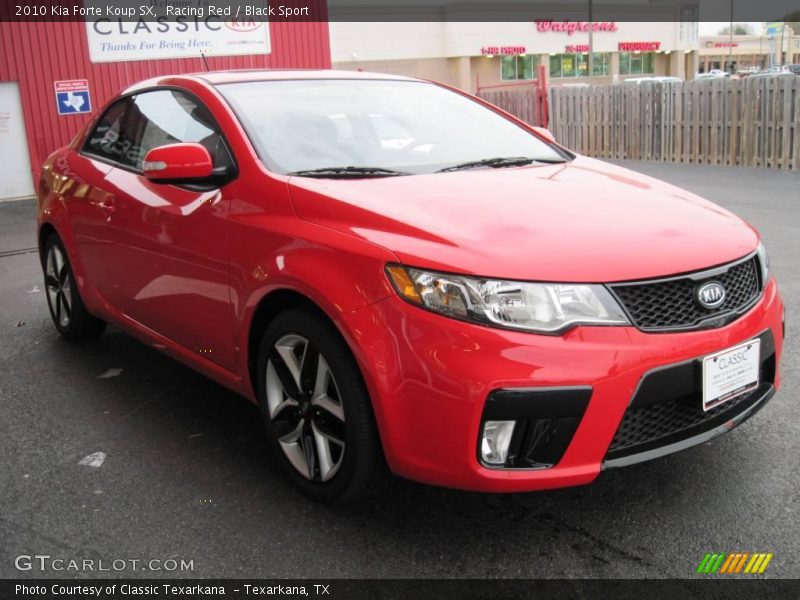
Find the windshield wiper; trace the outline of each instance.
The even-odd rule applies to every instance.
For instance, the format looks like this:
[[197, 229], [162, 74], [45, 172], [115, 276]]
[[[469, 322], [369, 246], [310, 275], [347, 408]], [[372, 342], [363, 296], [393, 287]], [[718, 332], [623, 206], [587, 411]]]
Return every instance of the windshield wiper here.
[[537, 162], [551, 164], [566, 162], [564, 159], [538, 159], [527, 157], [495, 157], [461, 163], [441, 169], [436, 172], [441, 173], [483, 167], [497, 168], [518, 166], [522, 166]]
[[377, 177], [386, 177], [408, 175], [410, 173], [377, 167], [367, 167], [348, 166], [344, 167], [329, 167], [297, 171], [288, 173], [288, 175], [308, 177], [325, 178], [354, 178]]

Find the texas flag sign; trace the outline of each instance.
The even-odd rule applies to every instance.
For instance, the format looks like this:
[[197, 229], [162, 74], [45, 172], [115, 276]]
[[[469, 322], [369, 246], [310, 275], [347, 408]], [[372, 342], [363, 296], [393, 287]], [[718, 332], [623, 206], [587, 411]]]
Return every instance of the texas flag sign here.
[[59, 115], [91, 113], [91, 102], [87, 79], [80, 80], [72, 80], [58, 81], [54, 82], [57, 109]]

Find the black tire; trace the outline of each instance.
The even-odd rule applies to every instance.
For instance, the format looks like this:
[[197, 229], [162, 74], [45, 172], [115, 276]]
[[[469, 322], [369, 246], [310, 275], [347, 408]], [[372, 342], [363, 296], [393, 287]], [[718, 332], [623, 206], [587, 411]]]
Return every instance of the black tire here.
[[[268, 326], [263, 336], [258, 357], [258, 379], [257, 392], [270, 446], [296, 486], [313, 499], [326, 502], [343, 504], [360, 500], [376, 490], [386, 474], [386, 468], [370, 399], [360, 371], [347, 345], [331, 322], [316, 311], [304, 308], [294, 308], [278, 315]], [[298, 374], [295, 378], [285, 358], [291, 346]], [[296, 407], [289, 401], [296, 395]], [[338, 466], [330, 466], [339, 458]], [[324, 387], [324, 394], [317, 391]], [[324, 375], [326, 368], [330, 377]]]
[[106, 326], [105, 322], [89, 314], [83, 302], [72, 271], [67, 254], [57, 234], [51, 234], [47, 239], [43, 248], [42, 263], [46, 295], [52, 320], [59, 333], [68, 340], [81, 340], [95, 338], [102, 334]]

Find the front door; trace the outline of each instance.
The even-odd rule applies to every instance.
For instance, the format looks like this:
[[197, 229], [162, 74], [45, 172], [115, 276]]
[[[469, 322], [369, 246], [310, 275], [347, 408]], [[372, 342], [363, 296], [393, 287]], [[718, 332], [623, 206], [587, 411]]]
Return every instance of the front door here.
[[109, 250], [101, 259], [105, 263], [104, 273], [115, 273], [105, 285], [113, 288], [118, 309], [141, 324], [231, 371], [236, 371], [231, 309], [228, 285], [228, 218], [231, 190], [237, 183], [213, 189], [152, 183], [141, 174], [143, 158], [150, 149], [177, 142], [198, 142], [209, 148], [215, 167], [232, 163], [232, 157], [216, 124], [207, 109], [186, 94], [173, 90], [157, 90], [140, 93], [130, 99], [125, 120], [132, 143], [125, 153], [126, 159], [112, 167], [106, 175], [103, 187], [107, 194], [108, 230], [113, 237]]

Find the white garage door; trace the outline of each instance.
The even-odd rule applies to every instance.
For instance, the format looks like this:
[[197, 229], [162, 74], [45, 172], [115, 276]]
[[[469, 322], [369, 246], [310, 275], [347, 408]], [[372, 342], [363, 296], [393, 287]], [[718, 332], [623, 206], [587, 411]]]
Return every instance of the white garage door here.
[[33, 195], [34, 191], [31, 173], [29, 156], [18, 85], [16, 82], [0, 82], [0, 162], [3, 174], [0, 178], [0, 200]]

